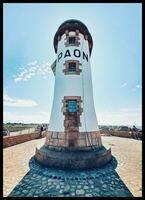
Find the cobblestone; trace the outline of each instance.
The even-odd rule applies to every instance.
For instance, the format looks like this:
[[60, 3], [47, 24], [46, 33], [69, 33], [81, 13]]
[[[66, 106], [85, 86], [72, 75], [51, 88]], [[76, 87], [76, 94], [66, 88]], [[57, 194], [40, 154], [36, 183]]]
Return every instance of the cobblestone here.
[[[37, 196], [42, 197], [51, 197], [76, 196], [97, 197], [101, 196], [112, 197], [122, 197], [137, 196], [141, 196], [142, 188], [141, 182], [142, 180], [141, 168], [142, 164], [141, 155], [141, 141], [131, 139], [115, 137], [102, 137], [104, 146], [111, 146], [112, 154], [115, 158], [109, 163], [105, 166], [101, 168], [91, 170], [79, 171], [69, 171], [59, 170], [48, 168], [43, 167], [36, 163], [33, 157], [35, 151], [35, 147], [38, 143], [43, 145], [45, 139], [34, 140], [28, 142], [4, 149], [4, 196], [15, 197], [27, 197], [25, 196], [33, 197]], [[130, 166], [134, 166], [133, 168]]]

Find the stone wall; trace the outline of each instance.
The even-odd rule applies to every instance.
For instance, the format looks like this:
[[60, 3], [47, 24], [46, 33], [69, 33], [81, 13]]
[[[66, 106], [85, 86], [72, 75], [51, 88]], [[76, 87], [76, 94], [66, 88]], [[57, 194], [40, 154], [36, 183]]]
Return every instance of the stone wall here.
[[[9, 147], [14, 145], [22, 143], [28, 141], [35, 139], [40, 138], [40, 133], [38, 132], [32, 132], [34, 133], [26, 134], [21, 134], [13, 136], [7, 136], [3, 137], [3, 148]], [[41, 137], [45, 137], [47, 132], [43, 132], [43, 136]]]
[[92, 149], [88, 151], [83, 151], [85, 150], [79, 151], [80, 150], [72, 151], [57, 151], [51, 150], [44, 146], [43, 145], [40, 149], [36, 148], [35, 157], [35, 158], [41, 165], [58, 168], [61, 169], [86, 169], [99, 167], [104, 165], [110, 161], [111, 161], [112, 158], [111, 149], [107, 149], [104, 147], [102, 147], [95, 152]]
[[[100, 133], [99, 131], [89, 132], [79, 132], [78, 135], [76, 135], [76, 132], [53, 132], [49, 131], [47, 135], [46, 141], [45, 142], [45, 146], [57, 146], [66, 147], [70, 147], [69, 142], [70, 137], [72, 141], [75, 140], [77, 141], [75, 146], [73, 147], [75, 148], [84, 147], [88, 147], [94, 145], [100, 147], [98, 146], [102, 146], [102, 143]], [[77, 138], [75, 137], [77, 136]]]
[[124, 137], [128, 138], [132, 138], [131, 132], [127, 131], [111, 131], [111, 135], [113, 136]]
[[132, 136], [131, 132], [127, 131], [112, 131], [104, 130], [100, 130], [101, 135], [111, 136], [115, 136], [128, 138], [132, 138]]

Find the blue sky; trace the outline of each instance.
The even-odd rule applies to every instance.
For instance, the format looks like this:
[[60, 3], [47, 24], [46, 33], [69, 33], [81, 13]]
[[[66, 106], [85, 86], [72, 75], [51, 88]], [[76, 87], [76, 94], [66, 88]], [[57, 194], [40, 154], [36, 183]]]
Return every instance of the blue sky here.
[[33, 122], [48, 123], [51, 111], [53, 98], [54, 82], [54, 77], [49, 67], [51, 63], [55, 60], [56, 56], [53, 45], [53, 41], [54, 35], [61, 23], [69, 19], [77, 19], [83, 22], [88, 28], [93, 38], [93, 48], [91, 58], [91, 63], [94, 99], [96, 112], [99, 124], [114, 125], [142, 125], [142, 34], [141, 26], [142, 22], [142, 9], [141, 4], [114, 4], [110, 3], [82, 4], [31, 4], [12, 4], [4, 4], [4, 85], [4, 122], [22, 122], [29, 123]]

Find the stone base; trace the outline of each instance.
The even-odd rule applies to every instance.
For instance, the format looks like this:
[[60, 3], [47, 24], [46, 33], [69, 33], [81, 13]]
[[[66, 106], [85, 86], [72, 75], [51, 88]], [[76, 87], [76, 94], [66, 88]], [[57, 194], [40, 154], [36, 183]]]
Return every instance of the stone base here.
[[70, 150], [64, 149], [52, 149], [45, 146], [42, 146], [40, 149], [36, 148], [35, 158], [38, 162], [39, 163], [45, 166], [57, 168], [62, 169], [86, 169], [100, 167], [104, 165], [109, 162], [112, 158], [111, 151], [111, 149], [108, 149], [108, 150], [104, 147], [103, 146], [98, 148], [98, 147], [91, 149], [93, 148], [85, 149], [80, 149]]
[[69, 147], [70, 149], [69, 140], [74, 141], [74, 148], [82, 148], [86, 147], [95, 146], [99, 147], [102, 146], [101, 135], [100, 136], [100, 131], [82, 132], [78, 132], [78, 133], [74, 131], [75, 132], [56, 132], [48, 131], [47, 134], [45, 144], [46, 148], [47, 146], [62, 147]]

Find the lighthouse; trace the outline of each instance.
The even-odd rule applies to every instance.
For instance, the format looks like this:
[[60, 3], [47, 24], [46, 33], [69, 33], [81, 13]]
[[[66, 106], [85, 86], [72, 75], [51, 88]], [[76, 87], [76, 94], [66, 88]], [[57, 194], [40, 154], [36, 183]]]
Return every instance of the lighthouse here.
[[103, 165], [110, 161], [112, 157], [111, 154], [111, 149], [107, 149], [103, 146], [99, 129], [94, 105], [91, 72], [91, 66], [90, 62], [93, 44], [93, 39], [88, 29], [85, 24], [78, 20], [71, 19], [66, 21], [60, 25], [54, 37], [54, 47], [56, 55], [56, 59], [51, 66], [51, 68], [55, 77], [55, 81], [53, 103], [51, 113], [48, 132], [46, 138], [45, 143], [41, 148], [37, 147], [35, 157], [38, 162], [44, 165], [58, 167], [62, 168], [79, 169], [95, 167]]

